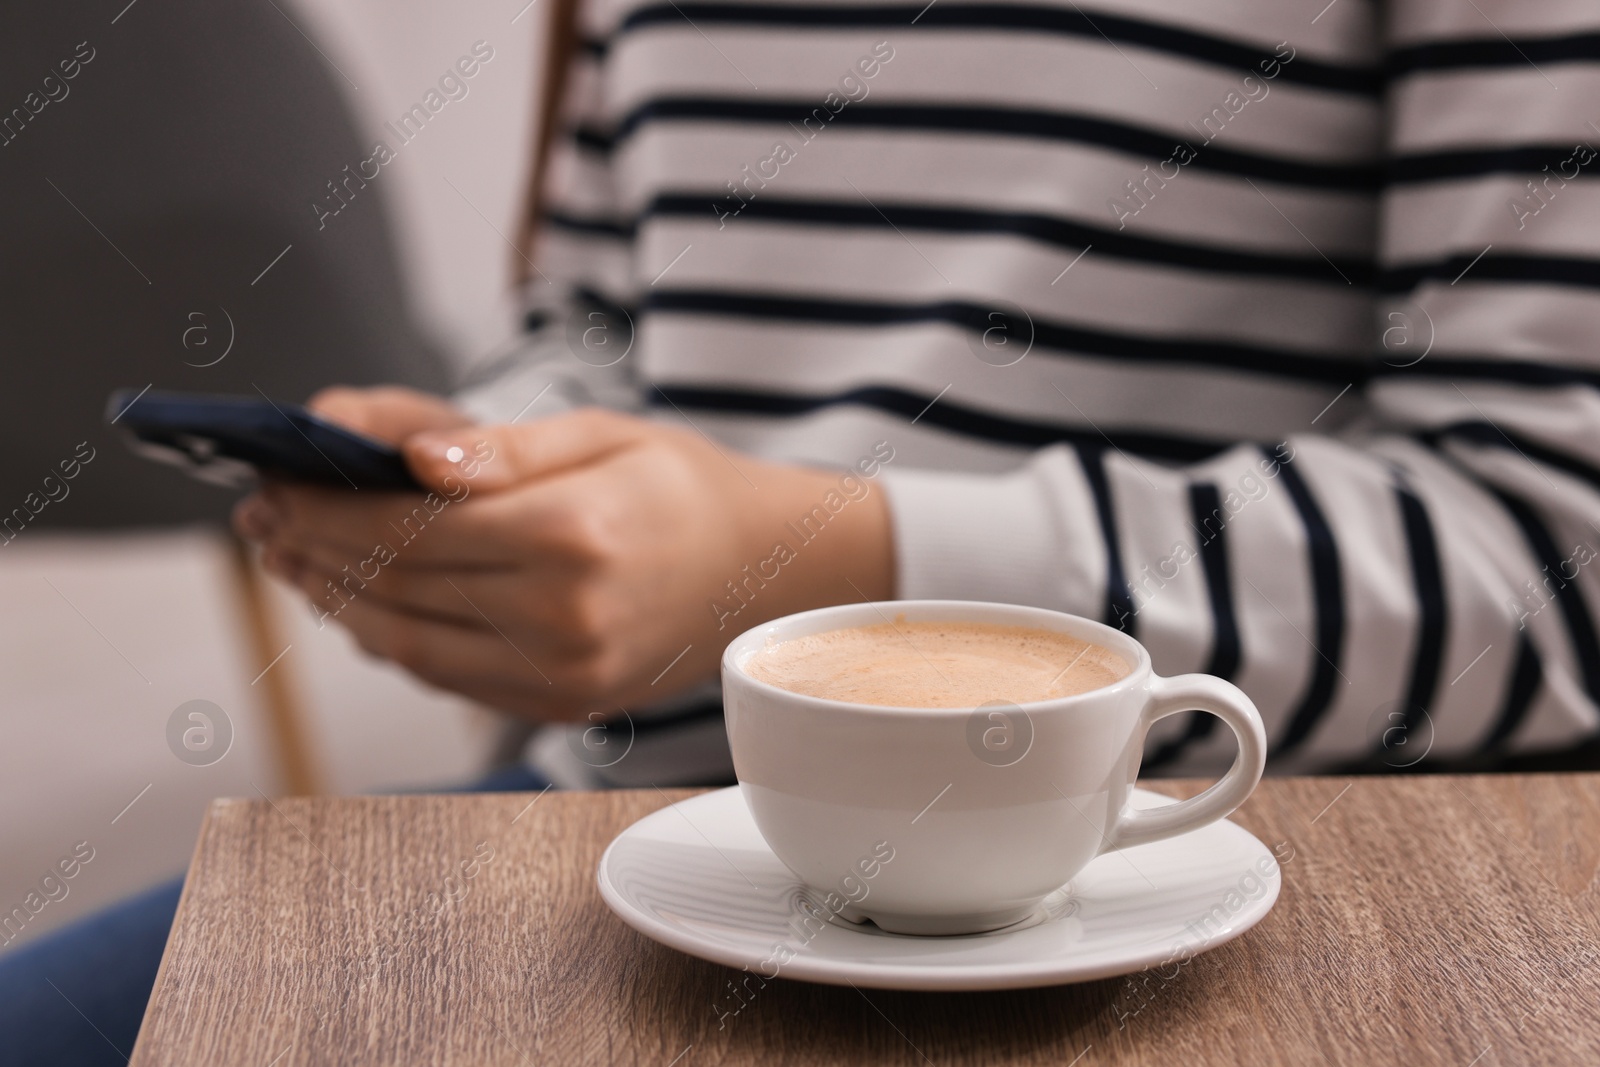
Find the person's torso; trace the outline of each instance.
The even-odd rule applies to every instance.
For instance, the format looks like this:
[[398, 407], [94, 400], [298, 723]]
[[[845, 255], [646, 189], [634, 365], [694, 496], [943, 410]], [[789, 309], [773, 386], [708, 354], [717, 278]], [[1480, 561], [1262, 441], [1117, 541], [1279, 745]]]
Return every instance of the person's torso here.
[[[1371, 4], [1333, 5], [1314, 22], [1282, 3], [997, 4], [685, 4], [597, 0], [579, 13], [583, 44], [566, 94], [570, 128], [556, 144], [546, 245], [555, 265], [625, 311], [634, 329], [628, 367], [662, 416], [692, 422], [737, 447], [776, 458], [850, 464], [887, 437], [904, 464], [990, 471], [1013, 466], [1030, 450], [1058, 441], [1108, 439], [1131, 454], [1194, 460], [1234, 440], [1271, 441], [1305, 428], [1344, 387], [1361, 379], [1371, 357], [1380, 105]], [[1361, 411], [1354, 397], [1317, 425], [1329, 429]]]

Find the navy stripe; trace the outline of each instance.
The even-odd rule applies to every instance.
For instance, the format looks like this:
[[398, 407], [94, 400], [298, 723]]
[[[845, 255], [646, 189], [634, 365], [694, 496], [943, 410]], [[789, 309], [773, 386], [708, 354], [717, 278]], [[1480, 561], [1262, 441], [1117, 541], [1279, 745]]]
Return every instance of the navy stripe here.
[[[1234, 677], [1242, 660], [1242, 648], [1235, 607], [1225, 531], [1228, 516], [1216, 487], [1208, 482], [1190, 485], [1191, 516], [1198, 538], [1197, 544], [1207, 585], [1213, 620], [1213, 640], [1211, 654], [1204, 672], [1231, 681]], [[1216, 717], [1207, 715], [1205, 721], [1214, 722]], [[1219, 514], [1221, 522], [1211, 523]]]
[[[1197, 536], [1196, 543], [1205, 577], [1212, 619], [1212, 644], [1208, 662], [1202, 672], [1232, 681], [1243, 657], [1235, 607], [1225, 536], [1228, 514], [1223, 507], [1218, 489], [1213, 483], [1197, 482], [1189, 485], [1190, 524]], [[1217, 717], [1204, 712], [1195, 711], [1190, 713], [1182, 733], [1159, 748], [1143, 765], [1147, 768], [1154, 768], [1178, 760], [1187, 748], [1206, 739], [1216, 731]]]
[[1580, 385], [1600, 389], [1600, 372], [1584, 368], [1520, 360], [1510, 360], [1488, 356], [1455, 357], [1430, 354], [1423, 358], [1403, 364], [1391, 364], [1382, 359], [1372, 367], [1372, 378], [1417, 377], [1433, 377], [1549, 387]]
[[1273, 756], [1285, 756], [1306, 741], [1331, 703], [1344, 644], [1345, 624], [1341, 558], [1331, 527], [1298, 470], [1292, 460], [1279, 463], [1280, 474], [1305, 530], [1315, 612], [1315, 629], [1311, 662], [1312, 675], [1305, 694], [1291, 714], [1285, 733], [1273, 750]]
[[[1520, 174], [1539, 174], [1547, 166], [1560, 181], [1571, 181], [1595, 176], [1595, 171], [1584, 164], [1579, 164], [1574, 155], [1578, 141], [1562, 145], [1548, 145], [1478, 150], [1458, 150], [1400, 156], [1393, 159], [1384, 170], [1389, 186], [1505, 173]], [[1573, 163], [1571, 178], [1562, 173], [1563, 163]]]
[[[1368, 366], [1362, 359], [1329, 357], [1227, 342], [1152, 337], [1094, 329], [1032, 317], [1032, 347], [1132, 363], [1160, 365], [1194, 365], [1243, 371], [1300, 382], [1316, 382], [1344, 387]], [[643, 311], [874, 327], [930, 323], [945, 323], [980, 337], [993, 323], [995, 313], [1014, 318], [1013, 311], [957, 300], [920, 303], [813, 298], [719, 290], [658, 289], [648, 294]]]
[[1502, 490], [1490, 487], [1516, 522], [1541, 569], [1540, 581], [1553, 595], [1562, 613], [1585, 688], [1592, 700], [1600, 704], [1600, 640], [1583, 594], [1578, 585], [1562, 576], [1563, 566], [1567, 561], [1558, 548], [1552, 535], [1536, 511], [1529, 503]]
[[1076, 450], [1092, 495], [1106, 552], [1106, 588], [1101, 620], [1131, 636], [1136, 636], [1136, 611], [1123, 562], [1113, 500], [1105, 465], [1105, 447], [1083, 446]]
[[610, 153], [615, 147], [617, 140], [614, 135], [608, 134], [591, 126], [581, 124], [572, 128], [570, 135], [577, 147], [597, 153]]
[[[1339, 358], [1240, 344], [1198, 344], [1135, 334], [1115, 334], [1047, 323], [1037, 339], [1048, 347], [1065, 347], [1076, 354], [1220, 366], [1363, 388], [1374, 378], [1440, 378], [1545, 387], [1582, 386], [1600, 390], [1600, 370], [1490, 357], [1449, 357], [1433, 355], [1402, 365], [1353, 357]], [[977, 211], [941, 211], [890, 205], [886, 210], [898, 229], [976, 229], [987, 224]], [[952, 323], [952, 306], [935, 306], [923, 316], [905, 306], [889, 306], [877, 317], [858, 307], [836, 302], [837, 321], [882, 326], [933, 320]], [[1115, 231], [1076, 243], [1094, 232], [1084, 226], [1075, 235], [1062, 223], [1061, 244], [1064, 248], [1109, 245], [1105, 254], [1137, 254], [1145, 259], [1171, 255], [1179, 246], [1164, 248], [1143, 238], [1125, 238], [1125, 246], [1118, 246]], [[1517, 437], [1517, 448], [1600, 487], [1600, 468]], [[564, 229], [626, 240], [635, 234], [635, 226], [551, 213], [548, 219]], [[1501, 445], [1512, 440], [1504, 431], [1485, 422], [1463, 422], [1421, 435], [1432, 443], [1442, 434]], [[805, 218], [806, 214], [825, 217], [831, 205], [798, 205], [792, 201], [746, 207], [750, 213], [771, 218]], [[869, 226], [890, 227], [880, 214], [865, 207], [856, 214], [852, 205], [839, 205], [834, 221]], [[659, 214], [697, 214], [706, 201], [676, 195], [664, 199]], [[969, 305], [954, 319], [967, 328], [987, 326], [991, 310]], [[1265, 256], [1248, 256], [1255, 264], [1229, 263], [1229, 267], [1250, 266], [1267, 276], [1289, 274], [1270, 265]], [[826, 308], [808, 306], [795, 308], [793, 317], [831, 319]], [[787, 317], [786, 310], [776, 306], [748, 313], [758, 317]], [[727, 314], [747, 314], [737, 306], [752, 298], [731, 295]], [[657, 301], [662, 310], [692, 310], [668, 306], [678, 299], [663, 295]], [[1298, 261], [1303, 266], [1325, 270], [1325, 263]], [[1190, 246], [1195, 267], [1203, 256]]]
[[543, 222], [573, 233], [589, 236], [610, 238], [632, 242], [637, 233], [637, 223], [626, 220], [577, 215], [555, 209], [546, 209], [541, 217]]
[[[1273, 255], [1193, 243], [1149, 238], [1033, 213], [987, 211], [920, 204], [879, 203], [876, 207], [840, 202], [777, 197], [748, 201], [737, 218], [773, 222], [953, 233], [990, 233], [1015, 235], [1075, 253], [1092, 245], [1095, 254], [1216, 274], [1227, 273], [1279, 278], [1291, 277], [1345, 286], [1323, 259]], [[1430, 352], [1425, 358], [1398, 364], [1379, 359], [1362, 368], [1353, 360], [1339, 364], [1347, 382], [1363, 385], [1371, 378], [1433, 377], [1550, 387], [1578, 385], [1600, 389], [1600, 370], [1483, 355], [1444, 355]], [[655, 198], [634, 221], [581, 216], [558, 211], [546, 212], [546, 222], [570, 232], [632, 241], [645, 221], [658, 217], [701, 217], [712, 220], [719, 205], [715, 194], [667, 193]], [[1370, 284], [1375, 274], [1371, 261], [1340, 258], [1334, 265], [1358, 285]]]
[[1390, 77], [1397, 78], [1418, 72], [1503, 67], [1531, 69], [1533, 64], [1600, 60], [1600, 34], [1586, 33], [1557, 37], [1511, 39], [1498, 37], [1423, 44], [1399, 49], [1389, 54], [1386, 66]]
[[1124, 430], [1102, 424], [1100, 430], [999, 415], [963, 405], [946, 397], [933, 404], [935, 396], [882, 386], [866, 386], [826, 395], [725, 388], [656, 385], [650, 401], [664, 407], [667, 401], [684, 409], [734, 415], [781, 417], [800, 417], [838, 406], [859, 406], [920, 421], [963, 436], [995, 443], [1033, 448], [1062, 444], [1083, 448], [1100, 448], [1110, 444], [1123, 452], [1161, 461], [1181, 463], [1200, 462], [1233, 447], [1234, 443], [1135, 430]]
[[[738, 25], [829, 29], [882, 28], [904, 35], [915, 24], [915, 31], [960, 30], [1018, 31], [1085, 38], [1094, 43], [1127, 44], [1260, 77], [1276, 58], [1275, 53], [1254, 45], [1176, 27], [1081, 8], [1026, 4], [844, 5], [788, 4], [673, 3], [636, 8], [621, 21], [616, 37], [655, 25], [683, 26]], [[1297, 54], [1286, 64], [1279, 62], [1275, 77], [1290, 82], [1364, 96], [1377, 96], [1382, 88], [1382, 71], [1370, 65], [1340, 65]]]
[[1457, 423], [1424, 432], [1417, 436], [1426, 443], [1436, 447], [1442, 439], [1449, 438], [1516, 451], [1531, 462], [1537, 461], [1588, 483], [1600, 490], [1600, 469], [1580, 458], [1557, 451], [1519, 434], [1508, 433], [1503, 427], [1490, 422], [1473, 420]]
[[[1299, 278], [1344, 286], [1347, 282], [1331, 273], [1323, 256], [1292, 256], [1147, 237], [1120, 230], [1027, 211], [996, 211], [922, 203], [884, 202], [867, 203], [792, 197], [758, 197], [745, 204], [737, 218], [875, 229], [927, 230], [936, 234], [1008, 234], [1077, 253], [1093, 244], [1095, 253], [1218, 274], [1244, 274]], [[716, 194], [661, 194], [646, 209], [646, 213], [667, 216], [699, 216], [737, 205]], [[1338, 257], [1332, 262], [1357, 285], [1370, 285], [1377, 273], [1372, 260]]]
[[1488, 752], [1508, 744], [1517, 729], [1525, 719], [1542, 682], [1543, 671], [1541, 659], [1531, 640], [1524, 634], [1520, 639], [1515, 667], [1508, 681], [1506, 694], [1495, 724], [1479, 749]]
[[[1363, 287], [1374, 285], [1388, 293], [1408, 293], [1426, 280], [1490, 280], [1600, 286], [1600, 261], [1576, 258], [1485, 255], [1474, 264], [1472, 255], [1462, 254], [1434, 262], [1376, 271], [1371, 260], [1340, 257], [1331, 261], [1342, 277], [1329, 273], [1328, 259], [1273, 255], [1196, 243], [1144, 237], [1033, 213], [987, 211], [916, 204], [880, 205], [895, 226], [940, 232], [1013, 234], [1054, 246], [1079, 250], [1092, 244], [1096, 253], [1206, 272], [1288, 277]], [[1588, 370], [1521, 361], [1438, 357], [1402, 366], [1379, 364], [1373, 372], [1385, 375], [1441, 375], [1541, 385], [1600, 384], [1600, 374]], [[732, 205], [725, 196], [673, 193], [656, 198], [636, 221], [584, 217], [554, 210], [546, 214], [547, 221], [565, 230], [620, 239], [633, 239], [641, 222], [653, 216], [720, 218]], [[867, 205], [771, 197], [749, 200], [736, 217], [835, 226], [886, 227], [892, 224]]]
[[1411, 730], [1424, 722], [1435, 701], [1448, 633], [1448, 612], [1443, 571], [1433, 524], [1423, 503], [1405, 483], [1404, 477], [1397, 472], [1395, 490], [1404, 532], [1418, 609], [1417, 635], [1410, 677], [1404, 699], [1404, 737], [1412, 737]]
[[[579, 145], [594, 152], [610, 152], [646, 124], [675, 121], [776, 125], [801, 129], [803, 121], [817, 113], [813, 126], [930, 131], [1027, 138], [1092, 145], [1155, 162], [1170, 159], [1179, 145], [1187, 145], [1195, 157], [1183, 166], [1282, 184], [1346, 192], [1374, 193], [1382, 183], [1379, 166], [1318, 163], [1194, 142], [1159, 130], [1077, 114], [1038, 109], [938, 104], [851, 104], [832, 114], [818, 100], [756, 100], [714, 97], [660, 97], [640, 104], [609, 131], [581, 125], [572, 134]], [[801, 145], [810, 139], [800, 134]]]
[[1378, 287], [1386, 293], [1408, 293], [1426, 280], [1442, 280], [1453, 284], [1458, 280], [1477, 282], [1487, 281], [1558, 284], [1589, 288], [1600, 287], [1600, 260], [1588, 258], [1520, 255], [1516, 254], [1493, 255], [1464, 252], [1444, 259], [1385, 269], [1378, 274]]
[[1096, 254], [1206, 272], [1303, 279], [1347, 287], [1346, 278], [1358, 285], [1372, 285], [1377, 270], [1371, 258], [1334, 257], [1334, 271], [1324, 257], [1276, 254], [1138, 235], [1112, 226], [1096, 226], [1040, 213], [988, 210], [923, 203], [840, 201], [760, 195], [742, 203], [721, 191], [664, 193], [653, 198], [638, 216], [630, 220], [582, 217], [558, 211], [546, 212], [547, 221], [570, 231], [627, 240], [635, 238], [641, 225], [654, 217], [695, 218], [720, 226], [756, 221], [883, 230], [917, 230], [940, 233], [1012, 235], [1076, 253], [1092, 245]]

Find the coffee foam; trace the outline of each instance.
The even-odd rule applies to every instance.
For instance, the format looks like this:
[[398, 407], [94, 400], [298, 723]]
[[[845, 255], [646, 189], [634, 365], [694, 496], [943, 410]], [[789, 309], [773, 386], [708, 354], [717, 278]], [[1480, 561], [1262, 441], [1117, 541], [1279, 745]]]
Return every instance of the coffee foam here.
[[897, 622], [827, 631], [772, 644], [747, 660], [744, 670], [756, 679], [799, 694], [866, 705], [932, 708], [976, 707], [996, 700], [1023, 703], [1064, 697], [1104, 687], [1130, 674], [1132, 667], [1112, 650], [1065, 634], [1037, 628], [973, 622], [909, 622]]

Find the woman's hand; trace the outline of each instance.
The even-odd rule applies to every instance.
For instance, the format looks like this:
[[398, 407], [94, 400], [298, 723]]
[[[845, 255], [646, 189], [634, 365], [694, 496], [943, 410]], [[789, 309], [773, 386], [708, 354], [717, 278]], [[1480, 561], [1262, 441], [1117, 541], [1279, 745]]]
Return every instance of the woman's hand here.
[[439, 397], [404, 387], [387, 386], [372, 388], [332, 387], [320, 391], [308, 401], [307, 407], [320, 416], [358, 432], [396, 445], [411, 435], [424, 431], [453, 429], [472, 425], [472, 420], [458, 408]]
[[[893, 560], [887, 507], [873, 477], [894, 452], [885, 444], [846, 473], [769, 463], [730, 452], [695, 433], [590, 408], [525, 425], [459, 428], [406, 435], [400, 444], [415, 475], [433, 491], [425, 496], [272, 485], [240, 505], [236, 521], [243, 535], [264, 542], [267, 567], [303, 589], [319, 618], [345, 624], [366, 650], [406, 666], [423, 679], [498, 708], [538, 720], [567, 719], [646, 704], [714, 676], [727, 640], [760, 621], [823, 604], [892, 597]], [[384, 436], [369, 412], [350, 419]]]

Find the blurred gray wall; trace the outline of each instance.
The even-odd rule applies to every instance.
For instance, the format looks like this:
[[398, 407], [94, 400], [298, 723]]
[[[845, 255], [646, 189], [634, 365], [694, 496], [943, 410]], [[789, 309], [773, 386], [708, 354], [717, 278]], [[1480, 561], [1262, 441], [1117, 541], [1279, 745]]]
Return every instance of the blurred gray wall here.
[[[9, 117], [0, 158], [0, 516], [17, 508], [86, 440], [97, 451], [60, 500], [44, 505], [27, 529], [148, 525], [223, 518], [232, 496], [130, 455], [101, 418], [108, 391], [124, 386], [254, 394], [256, 386], [276, 399], [301, 400], [324, 384], [391, 381], [442, 389], [447, 373], [405, 306], [379, 180], [371, 182], [322, 230], [310, 205], [372, 152], [360, 143], [328, 63], [270, 0], [144, 0], [126, 11], [117, 3], [12, 6], [0, 44], [0, 120]], [[93, 57], [67, 81], [59, 65], [93, 49]]]

